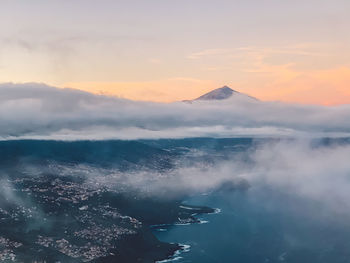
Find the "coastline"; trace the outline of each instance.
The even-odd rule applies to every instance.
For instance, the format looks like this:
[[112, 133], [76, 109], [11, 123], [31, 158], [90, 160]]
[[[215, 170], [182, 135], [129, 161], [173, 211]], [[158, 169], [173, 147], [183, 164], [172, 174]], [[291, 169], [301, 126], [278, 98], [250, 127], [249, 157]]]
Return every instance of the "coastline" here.
[[[221, 208], [209, 208], [212, 210], [210, 211], [209, 212], [207, 207], [200, 207], [188, 205], [180, 205], [179, 207], [186, 210], [191, 211], [195, 210], [196, 212], [197, 213], [192, 213], [188, 219], [190, 222], [183, 223], [181, 221], [177, 223], [167, 224], [162, 224], [152, 225], [151, 224], [150, 229], [154, 231], [160, 231], [158, 232], [168, 231], [167, 227], [168, 228], [174, 226], [186, 226], [194, 224], [204, 224], [209, 223], [209, 221], [194, 217], [202, 214], [206, 214], [208, 215], [213, 214], [217, 214], [221, 212]], [[178, 249], [171, 255], [166, 258], [161, 260], [155, 261], [155, 263], [164, 263], [177, 261], [181, 259], [182, 259], [181, 254], [185, 253], [190, 251], [191, 246], [190, 245], [178, 243], [179, 249]], [[205, 208], [205, 212], [201, 209], [201, 208]], [[161, 227], [166, 227], [164, 228]], [[172, 244], [174, 243], [169, 243]]]
[[100, 259], [94, 262], [102, 263], [115, 262], [132, 262], [153, 263], [164, 259], [169, 258], [177, 252], [181, 248], [178, 244], [174, 244], [163, 242], [158, 240], [155, 235], [151, 232], [149, 228], [145, 227], [138, 233], [134, 235], [131, 235], [120, 241], [117, 248], [113, 251], [111, 255]]
[[182, 244], [178, 244], [181, 248], [175, 251], [173, 255], [166, 259], [158, 261], [155, 261], [155, 263], [163, 263], [176, 261], [183, 258], [180, 255], [183, 253], [189, 252], [191, 247], [190, 245]]
[[[160, 241], [156, 236], [155, 231], [167, 231], [167, 228], [174, 226], [182, 226], [194, 224], [201, 224], [207, 223], [195, 216], [202, 214], [212, 214], [217, 212], [217, 209], [213, 209], [208, 207], [194, 206], [187, 205], [183, 207], [181, 202], [175, 201], [177, 202], [168, 203], [167, 207], [167, 211], [171, 211], [171, 215], [167, 214], [162, 214], [162, 220], [160, 221], [159, 213], [154, 214], [156, 217], [147, 220], [137, 234], [126, 236], [123, 240], [119, 240], [118, 245], [111, 255], [96, 261], [100, 263], [117, 262], [122, 262], [163, 263], [175, 261], [181, 259], [181, 254], [189, 251], [190, 247], [187, 245]], [[152, 208], [154, 209], [157, 207], [152, 204]], [[195, 209], [196, 213], [192, 213]], [[156, 224], [152, 224], [152, 222], [156, 222]]]

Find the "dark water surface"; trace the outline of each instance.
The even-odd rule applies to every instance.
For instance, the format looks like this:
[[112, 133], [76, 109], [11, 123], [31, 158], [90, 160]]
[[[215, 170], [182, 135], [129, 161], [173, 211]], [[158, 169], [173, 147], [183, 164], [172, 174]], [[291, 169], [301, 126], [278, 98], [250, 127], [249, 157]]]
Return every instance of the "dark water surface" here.
[[347, 219], [335, 217], [326, 207], [316, 201], [304, 200], [268, 189], [259, 188], [242, 191], [194, 196], [186, 200], [185, 204], [204, 205], [221, 209], [221, 213], [197, 216], [208, 223], [179, 226], [174, 226], [154, 232], [161, 241], [181, 243], [190, 246], [190, 250], [179, 255], [174, 262], [182, 263], [187, 262], [212, 263], [237, 262], [244, 263], [275, 262], [312, 263], [323, 262], [327, 263], [344, 262], [350, 262], [350, 226]]

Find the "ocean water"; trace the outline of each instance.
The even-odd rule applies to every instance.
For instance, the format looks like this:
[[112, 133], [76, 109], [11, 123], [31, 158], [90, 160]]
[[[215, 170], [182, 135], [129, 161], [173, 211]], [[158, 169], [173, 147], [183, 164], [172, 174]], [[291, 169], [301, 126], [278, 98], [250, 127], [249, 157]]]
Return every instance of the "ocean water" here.
[[198, 263], [233, 262], [244, 263], [275, 262], [316, 263], [320, 262], [331, 263], [350, 262], [350, 227], [347, 218], [340, 218], [331, 213], [321, 204], [314, 201], [306, 200], [285, 194], [272, 189], [262, 188], [245, 191], [203, 194], [194, 196], [185, 201], [186, 204], [204, 205], [221, 209], [221, 213], [198, 216], [204, 223], [181, 226], [172, 226], [154, 232], [161, 241], [179, 243], [187, 246], [184, 250], [173, 257], [169, 262], [187, 263], [192, 262]]

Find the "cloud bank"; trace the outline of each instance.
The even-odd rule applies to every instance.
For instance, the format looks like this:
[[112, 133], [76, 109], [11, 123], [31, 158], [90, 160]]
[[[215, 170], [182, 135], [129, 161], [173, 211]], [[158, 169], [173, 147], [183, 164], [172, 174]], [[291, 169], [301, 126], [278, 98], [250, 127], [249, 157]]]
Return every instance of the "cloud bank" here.
[[[146, 196], [166, 198], [177, 198], [197, 193], [222, 192], [228, 199], [230, 193], [242, 191], [255, 202], [269, 209], [282, 199], [290, 201], [282, 205], [290, 206], [300, 205], [306, 207], [305, 201], [315, 210], [315, 214], [327, 217], [334, 217], [347, 220], [350, 216], [350, 164], [347, 159], [350, 154], [350, 141], [329, 145], [315, 144], [315, 140], [303, 139], [273, 141], [268, 139], [246, 151], [226, 153], [226, 159], [214, 158], [214, 162], [208, 162], [208, 155], [213, 156], [213, 152], [189, 152], [179, 159], [173, 168], [165, 172], [154, 170], [142, 169], [123, 171], [113, 168], [107, 168], [85, 164], [70, 165], [59, 163], [41, 166], [25, 165], [24, 175], [39, 176], [43, 174], [55, 174], [63, 176], [72, 176], [83, 178], [82, 182], [88, 187], [110, 190], [120, 192], [135, 193]], [[197, 158], [192, 162], [188, 162], [192, 154], [202, 155], [202, 158]]]
[[158, 138], [208, 137], [261, 136], [348, 136], [350, 132], [350, 105], [335, 106], [331, 107], [287, 104], [276, 102], [261, 102], [250, 99], [244, 96], [235, 96], [223, 101], [196, 101], [192, 103], [177, 102], [168, 104], [162, 103], [140, 102], [111, 97], [96, 95], [81, 91], [70, 89], [61, 89], [41, 84], [34, 83], [20, 84], [5, 83], [0, 85], [0, 138], [4, 140], [9, 139], [52, 139], [67, 140], [90, 139], [125, 139]]

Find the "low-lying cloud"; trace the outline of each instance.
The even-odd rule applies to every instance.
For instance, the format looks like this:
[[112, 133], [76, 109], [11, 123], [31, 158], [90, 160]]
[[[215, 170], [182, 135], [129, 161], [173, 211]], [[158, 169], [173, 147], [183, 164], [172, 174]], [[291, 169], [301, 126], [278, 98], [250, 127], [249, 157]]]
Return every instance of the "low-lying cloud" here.
[[331, 145], [321, 145], [315, 146], [314, 140], [305, 139], [295, 140], [266, 141], [249, 149], [238, 152], [225, 153], [227, 159], [215, 158], [213, 162], [208, 162], [206, 156], [213, 156], [211, 152], [195, 153], [204, 157], [197, 158], [192, 162], [187, 162], [189, 155], [184, 155], [183, 159], [179, 159], [173, 169], [165, 171], [142, 169], [132, 170], [125, 172], [112, 168], [104, 168], [85, 164], [71, 165], [59, 164], [48, 167], [37, 169], [38, 174], [47, 172], [64, 176], [78, 176], [84, 179], [84, 184], [88, 187], [130, 192], [138, 193], [142, 195], [166, 198], [177, 198], [193, 194], [225, 191], [225, 196], [229, 197], [226, 192], [244, 191], [252, 198], [257, 198], [261, 204], [268, 201], [264, 193], [270, 192], [311, 203], [320, 210], [318, 212], [330, 216], [349, 218], [350, 214], [350, 164], [347, 159], [350, 154], [350, 143], [342, 143]]
[[180, 166], [165, 176], [142, 173], [134, 177], [129, 175], [128, 179], [130, 184], [154, 194], [163, 193], [167, 195], [172, 192], [189, 193], [215, 191], [222, 189], [237, 191], [243, 190], [254, 197], [258, 197], [261, 192], [272, 191], [287, 196], [312, 203], [321, 210], [317, 212], [340, 217], [349, 218], [350, 214], [350, 164], [347, 159], [350, 154], [350, 145], [346, 143], [329, 146], [315, 146], [313, 140], [284, 140], [276, 142], [266, 142], [253, 149], [238, 153], [233, 153], [226, 161], [218, 160], [212, 164], [201, 162], [187, 166]]
[[72, 140], [81, 139], [129, 139], [152, 138], [211, 137], [253, 136], [346, 136], [350, 134], [350, 105], [335, 106], [331, 107], [287, 104], [276, 102], [260, 102], [241, 96], [235, 96], [223, 101], [196, 101], [192, 103], [177, 102], [167, 104], [163, 103], [139, 102], [122, 99], [96, 95], [81, 91], [70, 89], [60, 89], [37, 83], [19, 84], [0, 84], [0, 138], [7, 139], [27, 138]]

